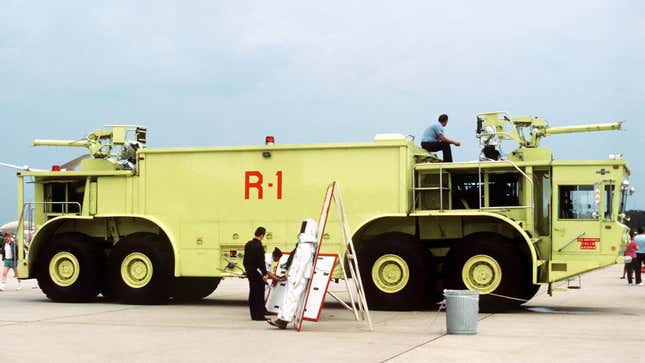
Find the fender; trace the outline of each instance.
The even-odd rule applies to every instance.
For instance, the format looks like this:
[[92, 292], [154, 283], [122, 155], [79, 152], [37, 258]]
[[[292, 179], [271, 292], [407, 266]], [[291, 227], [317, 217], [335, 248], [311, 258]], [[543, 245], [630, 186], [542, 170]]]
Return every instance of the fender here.
[[406, 215], [398, 214], [380, 215], [372, 219], [366, 221], [358, 227], [353, 235], [354, 239], [366, 228], [371, 224], [375, 223], [382, 219], [387, 218], [425, 217], [431, 216], [436, 217], [452, 216], [467, 217], [481, 216], [494, 218], [504, 222], [514, 228], [523, 239], [529, 250], [532, 261], [532, 282], [537, 284], [537, 273], [538, 261], [537, 254], [530, 237], [524, 229], [515, 221], [505, 216], [496, 213], [475, 211], [477, 212], [464, 213], [463, 211], [445, 211], [441, 212], [429, 211], [430, 212], [417, 213], [413, 213]]
[[[31, 278], [32, 271], [32, 267], [37, 258], [41, 241], [45, 240], [50, 236], [64, 223], [71, 220], [87, 221], [92, 220], [97, 220], [105, 218], [134, 218], [146, 220], [158, 227], [167, 237], [171, 245], [176, 261], [179, 254], [179, 250], [176, 245], [174, 235], [170, 233], [170, 229], [158, 218], [144, 215], [134, 214], [129, 215], [112, 215], [90, 216], [77, 216], [73, 215], [67, 216], [59, 216], [48, 221], [44, 224], [36, 231], [30, 244], [28, 257], [29, 273]], [[177, 263], [175, 263], [175, 275], [177, 274], [178, 268]]]

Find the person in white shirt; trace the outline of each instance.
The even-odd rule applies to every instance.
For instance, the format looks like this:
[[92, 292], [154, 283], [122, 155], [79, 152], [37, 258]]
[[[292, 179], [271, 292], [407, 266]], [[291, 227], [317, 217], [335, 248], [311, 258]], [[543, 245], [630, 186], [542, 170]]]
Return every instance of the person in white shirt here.
[[265, 253], [264, 256], [265, 260], [266, 270], [269, 275], [269, 278], [276, 280], [277, 280], [277, 277], [274, 272], [272, 267], [274, 262], [278, 262], [282, 256], [282, 252], [279, 248], [275, 247], [272, 253]]
[[0, 291], [4, 291], [6, 286], [6, 281], [9, 269], [10, 270], [11, 268], [14, 272], [14, 277], [18, 280], [18, 285], [17, 290], [20, 290], [22, 287], [21, 282], [18, 278], [17, 266], [18, 258], [18, 251], [16, 242], [12, 238], [11, 233], [4, 233], [4, 242], [3, 247], [0, 251], [2, 255], [3, 259], [3, 264], [2, 279], [0, 283]]

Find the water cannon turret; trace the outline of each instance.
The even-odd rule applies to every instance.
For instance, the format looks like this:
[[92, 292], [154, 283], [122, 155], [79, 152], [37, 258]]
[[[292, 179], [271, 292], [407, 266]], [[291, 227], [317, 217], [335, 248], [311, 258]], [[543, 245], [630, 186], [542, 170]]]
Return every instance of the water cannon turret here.
[[[518, 148], [511, 153], [511, 157], [522, 161], [528, 155], [550, 158], [550, 151], [540, 147], [540, 142], [543, 137], [560, 134], [601, 131], [622, 130], [622, 121], [610, 123], [578, 125], [574, 126], [552, 127], [542, 118], [528, 116], [512, 118], [507, 112], [492, 112], [477, 115], [477, 130], [476, 134], [480, 141], [482, 149], [483, 159], [489, 159], [498, 160], [501, 155], [498, 148], [503, 140], [512, 140], [518, 144]], [[537, 149], [532, 151], [529, 149]]]
[[[109, 125], [104, 129], [96, 130], [84, 138], [77, 140], [63, 140], [35, 139], [32, 143], [33, 146], [53, 146], [84, 147], [88, 149], [89, 155], [95, 159], [104, 159], [116, 165], [120, 165], [127, 169], [131, 167], [121, 162], [129, 162], [132, 164], [136, 162], [135, 154], [138, 149], [145, 146], [147, 132], [146, 128], [140, 126], [120, 125]], [[134, 133], [134, 140], [128, 140], [129, 133]]]

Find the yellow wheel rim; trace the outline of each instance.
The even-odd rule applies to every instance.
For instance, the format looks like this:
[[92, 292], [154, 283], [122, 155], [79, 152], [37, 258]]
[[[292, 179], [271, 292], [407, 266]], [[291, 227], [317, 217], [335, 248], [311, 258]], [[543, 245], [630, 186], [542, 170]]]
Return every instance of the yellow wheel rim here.
[[468, 259], [464, 265], [462, 271], [462, 278], [464, 283], [469, 290], [476, 290], [480, 292], [480, 294], [487, 294], [493, 292], [499, 287], [502, 279], [502, 270], [498, 262], [493, 257], [486, 255], [477, 255]]
[[409, 268], [406, 262], [400, 256], [392, 254], [387, 254], [378, 258], [373, 265], [371, 274], [373, 282], [377, 288], [386, 293], [395, 293], [402, 290], [407, 284], [410, 277]]
[[77, 281], [80, 274], [80, 265], [78, 259], [71, 252], [59, 252], [52, 257], [49, 264], [49, 274], [52, 281], [57, 285], [63, 287], [71, 286], [73, 284]]
[[147, 285], [151, 281], [153, 274], [153, 265], [150, 259], [145, 254], [138, 252], [134, 252], [125, 257], [121, 265], [121, 276], [125, 284], [133, 288], [141, 288]]

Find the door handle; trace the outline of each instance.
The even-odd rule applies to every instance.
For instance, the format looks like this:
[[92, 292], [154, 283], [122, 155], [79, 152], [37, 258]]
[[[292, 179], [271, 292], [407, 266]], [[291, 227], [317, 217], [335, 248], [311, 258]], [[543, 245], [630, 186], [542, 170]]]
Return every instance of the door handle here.
[[585, 235], [586, 231], [585, 233], [584, 231], [580, 233], [572, 239], [563, 245], [558, 251], [558, 252], [562, 252], [566, 247], [575, 241], [579, 238]]

